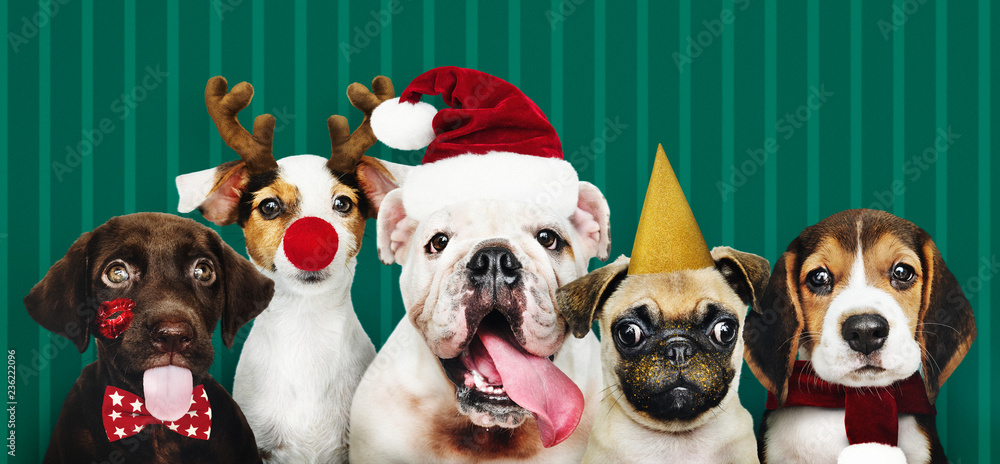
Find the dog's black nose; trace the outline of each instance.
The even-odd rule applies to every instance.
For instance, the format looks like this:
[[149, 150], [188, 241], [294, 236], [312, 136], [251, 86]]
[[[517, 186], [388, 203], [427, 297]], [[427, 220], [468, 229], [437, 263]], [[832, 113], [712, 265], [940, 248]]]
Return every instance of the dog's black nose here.
[[517, 283], [520, 273], [521, 265], [511, 251], [504, 247], [486, 247], [475, 253], [466, 267], [471, 271], [473, 281], [478, 284], [490, 285], [494, 282], [508, 286], [512, 286]]
[[842, 335], [844, 339], [853, 350], [861, 353], [867, 355], [882, 347], [888, 335], [889, 327], [887, 320], [883, 316], [876, 314], [861, 314], [848, 317], [842, 326]]
[[152, 333], [153, 345], [162, 352], [167, 353], [177, 353], [185, 351], [190, 345], [193, 337], [193, 329], [191, 325], [186, 322], [160, 322], [153, 328]]
[[696, 350], [693, 344], [689, 341], [685, 339], [675, 339], [667, 343], [664, 354], [668, 361], [676, 366], [681, 366], [687, 363], [694, 355]]

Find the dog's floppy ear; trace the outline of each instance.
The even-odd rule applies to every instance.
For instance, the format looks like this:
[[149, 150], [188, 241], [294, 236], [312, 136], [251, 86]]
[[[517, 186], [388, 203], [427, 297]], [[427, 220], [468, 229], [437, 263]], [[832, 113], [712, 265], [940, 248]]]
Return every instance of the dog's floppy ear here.
[[606, 199], [597, 187], [588, 182], [580, 181], [577, 207], [571, 221], [581, 239], [581, 244], [577, 245], [577, 249], [582, 251], [585, 256], [595, 256], [603, 261], [608, 259], [610, 255], [610, 210]]
[[221, 239], [217, 234], [213, 233], [221, 248], [222, 272], [224, 279], [226, 303], [221, 315], [221, 331], [223, 342], [227, 348], [231, 348], [235, 337], [240, 328], [267, 308], [274, 293], [274, 284], [272, 280], [262, 274], [245, 258], [239, 254]]
[[754, 254], [739, 251], [729, 247], [715, 247], [711, 252], [717, 268], [730, 286], [744, 303], [753, 307], [758, 307], [758, 300], [762, 295], [770, 275], [770, 264], [766, 259]]
[[777, 262], [768, 282], [752, 311], [747, 314], [743, 335], [746, 349], [744, 356], [750, 368], [761, 383], [779, 399], [779, 403], [784, 404], [787, 392], [787, 382], [796, 358], [799, 341], [804, 325], [804, 319], [799, 300], [796, 255], [794, 251], [786, 251]]
[[922, 353], [922, 364], [925, 386], [930, 401], [934, 402], [940, 388], [962, 360], [969, 350], [977, 334], [972, 308], [957, 280], [946, 266], [936, 245], [928, 238], [922, 248], [924, 272], [922, 303], [917, 331], [918, 340], [923, 348]]
[[175, 181], [179, 194], [178, 212], [185, 213], [198, 209], [206, 219], [220, 226], [231, 224], [236, 222], [238, 216], [237, 207], [243, 190], [249, 179], [249, 173], [245, 163], [241, 161], [231, 161], [214, 168], [178, 176]]
[[613, 263], [593, 271], [561, 287], [557, 291], [556, 301], [558, 310], [566, 320], [571, 331], [578, 338], [584, 337], [589, 331], [595, 317], [613, 292], [627, 275], [629, 258], [621, 257]]
[[72, 341], [81, 353], [85, 351], [89, 344], [89, 324], [96, 310], [88, 307], [89, 302], [89, 280], [88, 245], [93, 233], [87, 232], [77, 239], [69, 249], [64, 257], [51, 266], [42, 280], [36, 284], [25, 298], [24, 303], [30, 316], [43, 327]]
[[389, 192], [383, 199], [380, 206], [376, 225], [377, 233], [377, 247], [380, 260], [385, 264], [392, 264], [396, 262], [402, 262], [416, 225], [415, 221], [409, 218], [403, 205], [402, 189], [397, 189]]
[[376, 218], [384, 197], [391, 191], [399, 187], [411, 167], [404, 165], [383, 161], [369, 156], [362, 156], [356, 171], [360, 186], [364, 191], [369, 203], [367, 218]]

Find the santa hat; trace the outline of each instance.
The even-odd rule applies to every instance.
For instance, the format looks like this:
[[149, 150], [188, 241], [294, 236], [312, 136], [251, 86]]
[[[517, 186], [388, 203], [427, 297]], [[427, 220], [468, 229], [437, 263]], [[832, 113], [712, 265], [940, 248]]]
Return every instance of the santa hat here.
[[[519, 200], [550, 208], [563, 217], [571, 217], [577, 206], [579, 181], [575, 170], [563, 158], [561, 145], [554, 129], [539, 108], [515, 86], [499, 78], [479, 71], [455, 67], [439, 67], [426, 72], [412, 81], [398, 98], [385, 101], [374, 110], [371, 117], [372, 129], [378, 139], [392, 148], [412, 151], [427, 146], [422, 165], [413, 168], [403, 182], [405, 210], [409, 216], [420, 219], [450, 204], [477, 199]], [[431, 104], [419, 101], [422, 95], [441, 95], [449, 107], [438, 111]]]
[[628, 274], [666, 273], [714, 266], [714, 261], [679, 183], [661, 145], [659, 145], [656, 154], [652, 173], [641, 213], [628, 268]]

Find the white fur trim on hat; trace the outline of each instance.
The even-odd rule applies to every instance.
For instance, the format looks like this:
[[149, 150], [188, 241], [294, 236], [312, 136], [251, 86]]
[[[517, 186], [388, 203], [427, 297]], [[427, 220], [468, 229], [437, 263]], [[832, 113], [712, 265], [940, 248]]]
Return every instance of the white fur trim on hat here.
[[575, 213], [578, 202], [579, 184], [577, 173], [570, 163], [560, 159], [539, 157], [506, 152], [490, 152], [484, 155], [466, 154], [414, 167], [407, 176], [403, 186], [404, 208], [408, 216], [420, 220], [447, 206], [468, 201], [494, 199], [523, 201], [550, 208], [559, 217], [569, 217]]
[[906, 464], [906, 456], [900, 448], [878, 443], [863, 443], [861, 444], [851, 445], [843, 449], [838, 458], [838, 464], [858, 464], [862, 463], [883, 464]]
[[437, 110], [434, 106], [428, 103], [419, 101], [415, 103], [399, 102], [399, 97], [384, 101], [373, 110], [370, 120], [372, 129], [377, 139], [392, 148], [404, 150], [416, 150], [428, 146], [435, 138], [432, 122]]

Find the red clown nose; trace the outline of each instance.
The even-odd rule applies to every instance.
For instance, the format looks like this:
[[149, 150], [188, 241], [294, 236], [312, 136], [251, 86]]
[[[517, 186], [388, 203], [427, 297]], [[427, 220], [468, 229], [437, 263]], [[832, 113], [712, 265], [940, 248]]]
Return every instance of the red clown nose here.
[[283, 242], [285, 254], [289, 260], [296, 268], [306, 271], [319, 271], [331, 263], [337, 253], [339, 240], [338, 235], [333, 226], [326, 221], [317, 217], [304, 217], [292, 223], [285, 233]]

